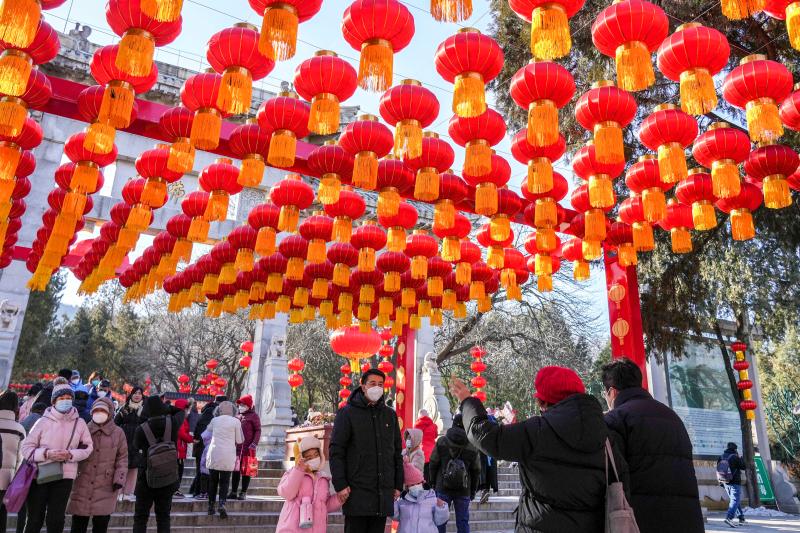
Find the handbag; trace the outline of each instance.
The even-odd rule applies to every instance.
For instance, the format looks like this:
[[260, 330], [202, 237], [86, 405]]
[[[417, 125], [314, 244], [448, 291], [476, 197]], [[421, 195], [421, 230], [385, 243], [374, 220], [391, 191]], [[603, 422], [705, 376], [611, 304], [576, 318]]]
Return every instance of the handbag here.
[[37, 475], [37, 464], [32, 460], [34, 452], [31, 452], [28, 458], [24, 460], [16, 472], [4, 495], [3, 502], [9, 512], [14, 513], [18, 512], [23, 506], [27, 498], [31, 484]]
[[[607, 490], [606, 495], [605, 524], [605, 533], [639, 533], [639, 529], [635, 519], [634, 513], [625, 496], [623, 484], [620, 480], [614, 458], [610, 442], [607, 437], [605, 444], [605, 469]], [[616, 480], [609, 484], [609, 460]]]
[[[38, 466], [38, 470], [36, 478], [36, 482], [40, 485], [64, 479], [63, 478], [63, 462], [50, 462]], [[79, 419], [76, 419], [69, 439], [65, 449], [70, 449]]]
[[258, 473], [259, 462], [257, 457], [252, 453], [244, 458], [244, 475], [251, 478], [256, 477]]

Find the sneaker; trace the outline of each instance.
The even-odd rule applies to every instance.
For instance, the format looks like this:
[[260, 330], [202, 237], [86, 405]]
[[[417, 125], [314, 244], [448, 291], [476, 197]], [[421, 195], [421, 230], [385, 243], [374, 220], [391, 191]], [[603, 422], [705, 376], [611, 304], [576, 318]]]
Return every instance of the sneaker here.
[[731, 519], [726, 518], [724, 521], [724, 523], [728, 525], [732, 528], [736, 528], [737, 527], [733, 520]]
[[173, 496], [175, 498], [184, 498], [186, 497], [182, 492], [178, 491], [176, 491]]
[[738, 520], [740, 526], [745, 524], [746, 522], [744, 517], [742, 516], [740, 516]]
[[207, 500], [208, 498], [207, 494], [201, 493], [202, 494], [197, 494], [195, 497], [196, 500]]
[[215, 506], [214, 504], [210, 504], [208, 507], [208, 513], [206, 513], [210, 516], [212, 516], [216, 514], [215, 510]]
[[233, 500], [237, 499], [237, 496], [235, 492], [230, 492], [227, 496], [227, 500]]
[[241, 491], [235, 499], [242, 501], [246, 500], [246, 493]]
[[123, 500], [126, 501], [135, 502], [136, 500], [136, 496], [133, 494], [123, 495]]
[[228, 515], [225, 506], [221, 504], [219, 507], [219, 514], [221, 519], [227, 519], [228, 517]]
[[481, 495], [480, 499], [480, 503], [483, 504], [487, 503], [489, 498], [489, 491], [485, 490], [484, 490]]

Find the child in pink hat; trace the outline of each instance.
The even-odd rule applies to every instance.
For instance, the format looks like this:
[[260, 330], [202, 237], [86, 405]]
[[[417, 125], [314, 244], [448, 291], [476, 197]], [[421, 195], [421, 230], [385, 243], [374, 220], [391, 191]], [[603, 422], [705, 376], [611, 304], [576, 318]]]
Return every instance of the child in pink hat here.
[[449, 509], [446, 503], [438, 499], [434, 490], [427, 490], [423, 488], [423, 473], [411, 463], [404, 463], [404, 484], [406, 489], [399, 499], [395, 502], [394, 515], [393, 519], [399, 522], [397, 533], [438, 533], [438, 526], [446, 524], [449, 517]]

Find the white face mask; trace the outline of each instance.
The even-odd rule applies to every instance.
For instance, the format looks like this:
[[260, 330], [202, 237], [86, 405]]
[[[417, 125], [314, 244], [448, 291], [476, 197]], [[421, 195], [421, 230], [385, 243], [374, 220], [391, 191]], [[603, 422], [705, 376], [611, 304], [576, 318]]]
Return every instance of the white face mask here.
[[98, 391], [97, 396], [98, 394], [98, 398], [104, 398], [108, 396], [108, 391], [104, 391], [100, 390], [102, 391]]
[[80, 382], [80, 378], [74, 378], [70, 381], [74, 384], [79, 384]]
[[415, 498], [419, 497], [424, 490], [422, 483], [408, 487], [408, 492], [411, 496]]
[[248, 410], [247, 406], [241, 405], [239, 405], [238, 408], [239, 413], [243, 414], [247, 412]]
[[384, 392], [383, 387], [379, 386], [368, 388], [365, 394], [367, 398], [370, 402], [376, 402], [382, 397]]
[[406, 439], [405, 444], [406, 442], [406, 447], [409, 451], [411, 449], [413, 444], [411, 439], [409, 438], [410, 439]]
[[108, 420], [109, 416], [107, 413], [101, 411], [97, 411], [92, 413], [92, 421], [99, 425], [105, 424]]
[[321, 463], [321, 459], [318, 457], [309, 460], [305, 462], [308, 467], [309, 468], [313, 471], [315, 471], [319, 470]]

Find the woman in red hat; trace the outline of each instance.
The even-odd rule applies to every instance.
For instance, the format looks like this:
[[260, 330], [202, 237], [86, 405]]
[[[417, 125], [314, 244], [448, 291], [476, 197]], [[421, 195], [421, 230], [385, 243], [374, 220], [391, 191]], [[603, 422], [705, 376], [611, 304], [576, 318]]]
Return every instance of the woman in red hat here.
[[[243, 443], [237, 447], [237, 452], [240, 459], [240, 468], [233, 473], [230, 492], [228, 499], [245, 500], [251, 477], [257, 474], [257, 466], [254, 473], [251, 465], [250, 457], [256, 457], [256, 452], [261, 433], [261, 424], [260, 419], [254, 408], [252, 396], [246, 395], [237, 400], [238, 416], [241, 422], [244, 439]], [[241, 478], [241, 492], [237, 493], [240, 480]]]

